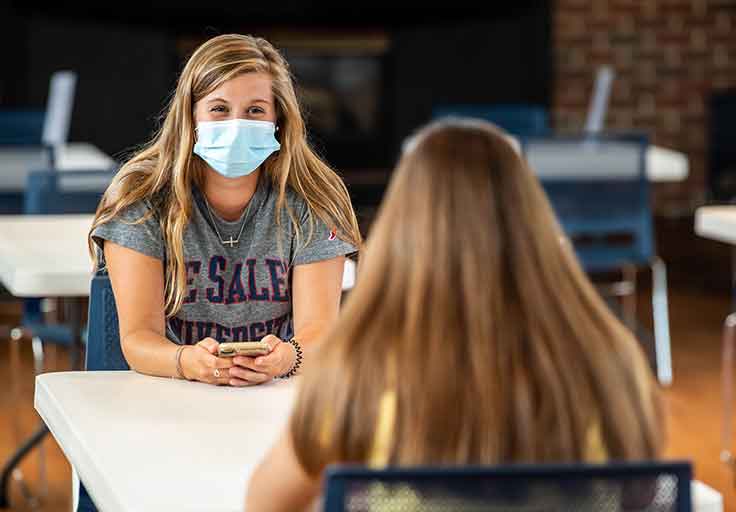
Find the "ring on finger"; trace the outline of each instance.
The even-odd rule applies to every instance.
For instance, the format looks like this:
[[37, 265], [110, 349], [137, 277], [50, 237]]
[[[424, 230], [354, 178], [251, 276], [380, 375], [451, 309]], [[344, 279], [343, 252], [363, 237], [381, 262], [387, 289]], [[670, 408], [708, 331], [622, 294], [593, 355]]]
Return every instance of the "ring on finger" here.
[[221, 374], [220, 370], [216, 368], [214, 371], [214, 376], [215, 378], [219, 378], [221, 375]]

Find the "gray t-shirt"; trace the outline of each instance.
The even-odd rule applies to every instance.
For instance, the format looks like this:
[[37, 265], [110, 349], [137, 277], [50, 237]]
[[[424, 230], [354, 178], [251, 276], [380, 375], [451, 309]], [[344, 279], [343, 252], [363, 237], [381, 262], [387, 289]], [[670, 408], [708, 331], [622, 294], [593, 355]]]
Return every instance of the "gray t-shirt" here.
[[[336, 237], [333, 231], [315, 216], [313, 236], [305, 246], [309, 233], [308, 208], [304, 200], [291, 189], [287, 189], [286, 200], [300, 222], [302, 233], [298, 246], [286, 211], [282, 212], [280, 228], [276, 223], [276, 203], [278, 193], [267, 179], [261, 178], [247, 209], [239, 220], [232, 222], [225, 221], [208, 209], [198, 188], [192, 188], [195, 201], [192, 218], [184, 233], [184, 254], [187, 272], [188, 293], [181, 310], [167, 322], [167, 337], [176, 343], [193, 344], [209, 336], [219, 341], [256, 341], [268, 334], [274, 334], [282, 339], [289, 339], [293, 334], [291, 285], [293, 267], [356, 252], [355, 246]], [[133, 224], [153, 208], [151, 201], [143, 200], [126, 209], [116, 218], [96, 228], [92, 235], [100, 250], [106, 240], [165, 261], [165, 249], [159, 222], [156, 214], [139, 224]], [[238, 243], [232, 247], [222, 243], [213, 225], [213, 220], [223, 240], [237, 239], [241, 223], [245, 223]]]

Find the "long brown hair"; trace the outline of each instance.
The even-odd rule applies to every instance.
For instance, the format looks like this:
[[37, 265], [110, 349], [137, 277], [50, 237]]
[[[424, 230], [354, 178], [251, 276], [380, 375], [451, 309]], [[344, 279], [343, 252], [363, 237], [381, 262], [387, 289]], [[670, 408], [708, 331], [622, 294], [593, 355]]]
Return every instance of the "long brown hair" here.
[[[144, 199], [150, 199], [157, 210], [166, 249], [165, 302], [167, 316], [172, 316], [181, 308], [187, 288], [183, 246], [184, 233], [193, 213], [192, 183], [202, 184], [204, 164], [191, 153], [195, 142], [194, 104], [225, 82], [243, 73], [261, 72], [270, 75], [276, 107], [281, 149], [264, 162], [263, 169], [278, 191], [277, 220], [281, 225], [281, 211], [286, 211], [298, 244], [310, 240], [315, 216], [337, 230], [339, 237], [359, 247], [362, 239], [346, 187], [336, 173], [316, 155], [307, 142], [306, 131], [287, 62], [271, 44], [264, 39], [236, 34], [228, 34], [212, 38], [197, 48], [184, 67], [160, 130], [144, 148], [123, 165], [101, 200], [90, 233], [98, 226], [112, 219], [129, 206]], [[307, 202], [310, 228], [308, 235], [301, 233], [298, 221], [285, 199], [288, 186]], [[90, 254], [98, 267], [97, 252], [90, 237]]]
[[414, 137], [399, 163], [364, 252], [358, 279], [340, 318], [308, 369], [290, 427], [298, 460], [313, 475], [332, 462], [367, 462], [373, 442], [381, 398], [388, 389], [396, 391], [397, 407], [388, 462], [401, 465], [566, 461], [583, 461], [590, 429], [597, 425], [609, 459], [636, 459], [656, 457], [661, 449], [661, 428], [656, 386], [642, 352], [631, 333], [610, 312], [579, 265], [535, 176], [499, 131], [486, 122], [449, 119], [431, 124]]

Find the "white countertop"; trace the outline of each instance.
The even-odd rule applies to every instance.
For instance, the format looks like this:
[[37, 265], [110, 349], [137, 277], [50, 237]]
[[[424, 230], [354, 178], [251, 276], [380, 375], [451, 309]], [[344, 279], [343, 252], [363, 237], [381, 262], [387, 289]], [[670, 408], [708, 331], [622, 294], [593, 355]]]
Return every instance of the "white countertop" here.
[[699, 236], [727, 243], [732, 245], [736, 244], [736, 205], [725, 205], [721, 206], [709, 206], [698, 208], [695, 214], [695, 231]]
[[[46, 150], [37, 146], [8, 146], [0, 148], [0, 191], [7, 192], [22, 192], [25, 188], [28, 174], [34, 170], [48, 170], [50, 167]], [[56, 170], [63, 171], [108, 170], [117, 165], [115, 161], [92, 144], [83, 143], [70, 143], [58, 149], [56, 156]]]
[[10, 215], [0, 217], [0, 281], [15, 297], [81, 297], [89, 295], [92, 266], [87, 247], [87, 234], [93, 219], [92, 215]]
[[145, 376], [134, 372], [65, 372], [40, 375], [36, 380], [35, 406], [100, 509], [106, 512], [127, 511], [234, 511], [243, 509], [246, 484], [251, 472], [285, 427], [295, 398], [298, 379], [277, 381], [261, 386], [245, 388], [219, 387], [194, 382]]

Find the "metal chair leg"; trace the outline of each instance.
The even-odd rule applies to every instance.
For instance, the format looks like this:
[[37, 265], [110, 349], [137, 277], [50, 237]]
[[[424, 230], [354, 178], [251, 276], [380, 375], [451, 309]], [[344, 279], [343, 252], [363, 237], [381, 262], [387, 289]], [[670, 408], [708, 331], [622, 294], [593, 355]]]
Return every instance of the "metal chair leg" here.
[[657, 373], [658, 380], [662, 385], [669, 386], [673, 379], [669, 322], [666, 267], [663, 261], [658, 257], [651, 263], [652, 275], [652, 303]]
[[[48, 486], [46, 464], [46, 450], [42, 441], [38, 446], [38, 465], [39, 487], [39, 497], [43, 497], [47, 496]], [[42, 339], [38, 336], [33, 336], [32, 341], [32, 349], [34, 360], [34, 365], [35, 375], [40, 375], [44, 370], [44, 348]]]
[[14, 415], [13, 428], [16, 442], [19, 442], [22, 435], [20, 423], [20, 405], [17, 398], [21, 393], [20, 381], [21, 377], [20, 367], [21, 363], [20, 350], [20, 344], [24, 333], [22, 328], [18, 327], [11, 330], [10, 337], [10, 356], [11, 378], [11, 389], [12, 395], [15, 399], [16, 409], [16, 414]]
[[733, 471], [735, 467], [734, 457], [730, 448], [732, 441], [732, 428], [733, 388], [733, 374], [734, 344], [736, 329], [736, 313], [732, 313], [726, 318], [723, 328], [721, 374], [723, 409], [721, 436], [721, 450], [720, 455], [721, 461], [729, 465]]

